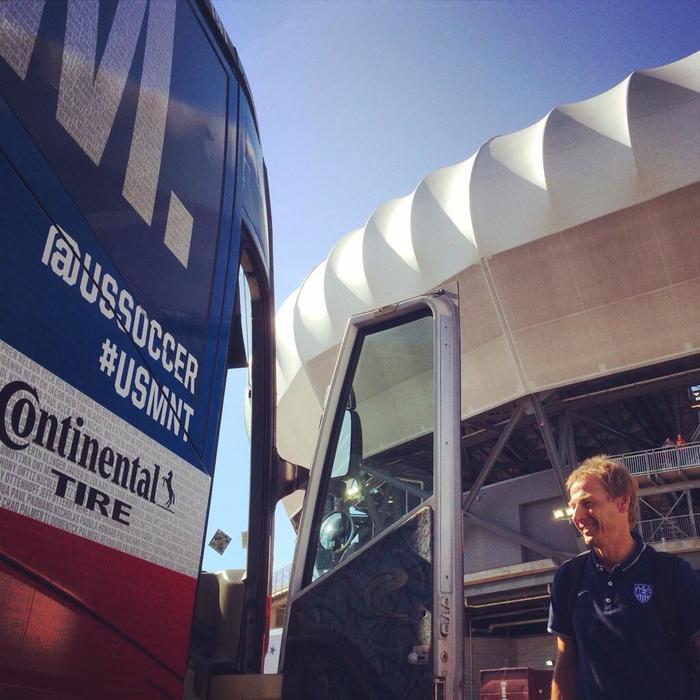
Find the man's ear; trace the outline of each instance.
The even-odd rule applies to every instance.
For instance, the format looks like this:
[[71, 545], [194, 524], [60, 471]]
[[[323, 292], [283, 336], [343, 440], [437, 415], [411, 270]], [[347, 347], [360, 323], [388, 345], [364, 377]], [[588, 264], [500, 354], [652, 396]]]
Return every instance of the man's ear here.
[[616, 499], [618, 509], [620, 513], [629, 511], [630, 499], [629, 495], [624, 495]]

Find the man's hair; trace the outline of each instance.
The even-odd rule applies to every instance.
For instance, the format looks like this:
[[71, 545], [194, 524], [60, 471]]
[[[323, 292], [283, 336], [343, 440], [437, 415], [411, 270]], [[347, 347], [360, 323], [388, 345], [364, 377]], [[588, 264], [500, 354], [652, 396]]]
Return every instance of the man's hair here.
[[638, 486], [626, 468], [606, 455], [599, 455], [590, 458], [581, 463], [569, 476], [566, 483], [567, 491], [569, 491], [575, 482], [584, 480], [592, 476], [598, 478], [611, 499], [627, 496], [629, 497], [628, 519], [630, 528], [634, 527], [639, 516], [638, 493]]

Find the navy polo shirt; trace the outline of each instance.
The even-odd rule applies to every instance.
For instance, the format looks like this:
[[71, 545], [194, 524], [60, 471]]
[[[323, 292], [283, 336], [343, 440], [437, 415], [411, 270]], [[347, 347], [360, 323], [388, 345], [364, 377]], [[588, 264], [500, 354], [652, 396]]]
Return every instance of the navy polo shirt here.
[[[628, 559], [607, 572], [592, 552], [585, 567], [572, 617], [567, 612], [567, 593], [564, 589], [562, 571], [570, 564], [566, 561], [555, 574], [552, 586], [548, 632], [561, 637], [575, 639], [578, 652], [579, 686], [582, 700], [690, 700], [698, 697], [693, 672], [688, 663], [672, 647], [659, 619], [654, 600], [651, 563], [654, 552], [634, 533], [636, 547]], [[700, 632], [700, 580], [687, 562], [683, 560], [674, 583], [677, 596], [676, 605], [682, 619], [682, 632], [688, 641]]]

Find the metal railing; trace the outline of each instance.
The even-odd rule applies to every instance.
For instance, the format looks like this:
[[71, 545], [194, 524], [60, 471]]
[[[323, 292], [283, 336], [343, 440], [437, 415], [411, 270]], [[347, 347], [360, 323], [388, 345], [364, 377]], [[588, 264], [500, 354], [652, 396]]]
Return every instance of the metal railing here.
[[632, 475], [639, 476], [666, 471], [675, 471], [685, 468], [700, 466], [700, 443], [689, 443], [685, 445], [661, 448], [639, 452], [628, 453], [614, 456], [612, 458], [626, 467]]
[[697, 537], [700, 530], [700, 514], [687, 514], [655, 519], [644, 520], [639, 522], [636, 527], [644, 542], [651, 544], [675, 540]]
[[271, 593], [272, 596], [276, 595], [288, 589], [291, 573], [292, 564], [291, 564], [273, 572], [272, 576]]

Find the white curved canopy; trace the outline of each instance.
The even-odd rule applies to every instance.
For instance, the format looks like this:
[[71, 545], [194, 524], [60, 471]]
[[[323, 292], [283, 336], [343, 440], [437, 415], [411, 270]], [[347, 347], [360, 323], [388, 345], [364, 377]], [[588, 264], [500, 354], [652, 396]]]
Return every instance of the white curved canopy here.
[[348, 316], [422, 293], [453, 280], [459, 281], [462, 324], [462, 411], [465, 418], [529, 393], [700, 351], [700, 56], [699, 52], [667, 66], [636, 72], [611, 90], [581, 102], [560, 106], [527, 129], [491, 139], [466, 161], [429, 173], [412, 193], [378, 207], [364, 226], [341, 238], [329, 255], [283, 303], [277, 315], [278, 451], [287, 460], [310, 466], [323, 401]]

